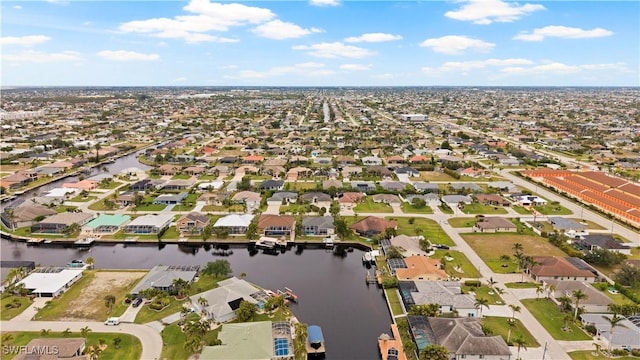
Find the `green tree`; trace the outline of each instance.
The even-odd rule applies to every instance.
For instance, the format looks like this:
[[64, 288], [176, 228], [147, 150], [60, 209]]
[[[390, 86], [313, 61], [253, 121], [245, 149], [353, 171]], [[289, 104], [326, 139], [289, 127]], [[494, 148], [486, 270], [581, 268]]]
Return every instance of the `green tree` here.
[[389, 247], [386, 254], [385, 254], [387, 258], [392, 259], [399, 259], [403, 258], [402, 254], [401, 253], [397, 247], [393, 246]]
[[231, 265], [228, 260], [220, 259], [213, 262], [208, 262], [203, 272], [208, 275], [214, 275], [217, 277], [225, 277], [232, 273]]
[[81, 337], [86, 338], [88, 335], [92, 330], [87, 326], [84, 327], [80, 329]]
[[85, 261], [86, 265], [87, 263], [92, 270], [94, 268], [95, 260], [93, 257], [89, 256]]
[[512, 331], [515, 327], [516, 326], [516, 322], [510, 319], [507, 319], [508, 331], [507, 339], [506, 340], [507, 344], [509, 344]]
[[297, 323], [295, 327], [294, 351], [295, 356], [296, 360], [306, 359], [306, 345], [308, 336], [307, 329], [307, 324], [301, 323]]
[[420, 315], [430, 317], [436, 317], [440, 315], [440, 306], [439, 304], [431, 303], [433, 304], [417, 305], [413, 305], [410, 309], [409, 314], [412, 315]]
[[483, 318], [482, 317], [482, 308], [485, 307], [488, 309], [489, 309], [489, 303], [488, 299], [482, 298], [476, 298], [476, 300], [474, 304], [475, 308], [479, 311], [479, 317]]
[[614, 278], [616, 282], [624, 286], [629, 286], [633, 288], [640, 288], [640, 267], [636, 267], [626, 262], [625, 262], [620, 265], [619, 269], [616, 273]]
[[436, 344], [430, 344], [421, 351], [419, 355], [419, 360], [449, 360], [449, 354], [448, 350], [444, 347], [440, 345]]
[[40, 335], [42, 336], [40, 337], [47, 337], [51, 331], [50, 329], [41, 329]]
[[113, 344], [116, 349], [118, 349], [120, 346], [120, 342], [121, 344], [122, 340], [119, 336], [115, 336], [117, 337], [113, 338]]
[[611, 316], [603, 315], [602, 318], [606, 320], [610, 325], [609, 339], [608, 344], [609, 344], [608, 348], [608, 352], [611, 353], [612, 341], [614, 333], [615, 328], [618, 327], [627, 327], [619, 322], [623, 321], [627, 318], [621, 316], [617, 314], [613, 314], [613, 316]]
[[236, 312], [237, 313], [237, 317], [239, 322], [246, 322], [250, 320], [254, 317], [257, 312], [257, 306], [254, 304], [250, 302], [243, 300], [240, 303], [239, 307]]
[[577, 320], [578, 313], [579, 309], [579, 305], [582, 300], [584, 300], [588, 299], [588, 295], [581, 290], [580, 289], [572, 291], [572, 297], [574, 300], [574, 320]]
[[513, 342], [516, 347], [517, 345], [517, 359], [515, 360], [521, 359], [520, 357], [520, 353], [521, 349], [527, 350], [526, 344], [526, 340], [521, 336], [520, 336], [513, 341]]

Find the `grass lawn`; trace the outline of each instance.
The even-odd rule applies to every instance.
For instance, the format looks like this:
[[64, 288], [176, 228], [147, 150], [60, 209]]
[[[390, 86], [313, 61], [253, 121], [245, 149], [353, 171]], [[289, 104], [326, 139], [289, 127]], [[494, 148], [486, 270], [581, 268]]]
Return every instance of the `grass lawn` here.
[[146, 273], [142, 271], [130, 272], [85, 270], [81, 279], [70, 288], [61, 296], [50, 301], [35, 315], [34, 320], [85, 319], [99, 321], [103, 321], [110, 316], [109, 310], [104, 303], [104, 296], [113, 295], [116, 299], [114, 310], [123, 302], [126, 295]]
[[[28, 297], [24, 297], [20, 296], [11, 295], [6, 297], [2, 298], [1, 303], [1, 307], [0, 320], [9, 320], [13, 318], [23, 312], [32, 302]], [[20, 306], [9, 308], [5, 307], [9, 304], [15, 304]]]
[[490, 305], [504, 305], [504, 302], [498, 293], [497, 293], [487, 285], [482, 285], [479, 287], [475, 287], [465, 286], [463, 282], [462, 289], [464, 293], [474, 292], [477, 298], [483, 298], [488, 300]]
[[390, 205], [383, 203], [375, 203], [370, 197], [366, 197], [365, 200], [354, 207], [353, 210], [356, 213], [392, 213], [393, 211]]
[[532, 282], [513, 282], [511, 283], [505, 283], [505, 287], [515, 289], [538, 288], [537, 287], [541, 286], [540, 284]]
[[[569, 352], [568, 355], [574, 360], [596, 360], [607, 359], [607, 357], [601, 354], [595, 356], [592, 354], [595, 349], [595, 346], [593, 350], [579, 351]], [[615, 357], [616, 360], [637, 360], [639, 357], [625, 356], [623, 357]]]
[[143, 203], [138, 206], [136, 206], [133, 210], [134, 212], [139, 211], [161, 211], [166, 208], [166, 205], [162, 204], [144, 203]]
[[69, 201], [72, 202], [87, 202], [95, 200], [99, 197], [95, 196], [88, 196], [86, 197], [81, 195], [77, 195], [77, 196], [70, 199]]
[[561, 312], [556, 304], [547, 299], [525, 299], [520, 301], [532, 314], [549, 333], [556, 340], [574, 341], [587, 340], [592, 340], [592, 338], [572, 322], [570, 326], [571, 331], [562, 331], [563, 319], [566, 314]]
[[[14, 234], [15, 234], [19, 236], [25, 236], [27, 237], [32, 236], [31, 229], [28, 225], [27, 227], [25, 227], [19, 228], [14, 231], [7, 231]], [[65, 237], [65, 235], [63, 234], [36, 234], [38, 235], [33, 235], [34, 237], [45, 238], [54, 238], [52, 239]]]
[[474, 203], [463, 206], [462, 212], [466, 214], [482, 214], [486, 215], [499, 214], [507, 214], [507, 211], [503, 208], [499, 206], [485, 205], [478, 203]]
[[[99, 339], [104, 339], [106, 346], [98, 359], [105, 360], [135, 360], [140, 359], [142, 352], [142, 345], [137, 337], [128, 334], [118, 333], [99, 333], [89, 332], [86, 343], [86, 348], [99, 345]], [[40, 332], [12, 332], [13, 340], [11, 340], [11, 345], [16, 346], [23, 346], [33, 339], [41, 338]], [[64, 338], [63, 332], [51, 332], [46, 336], [49, 338]], [[121, 341], [118, 349], [113, 344], [113, 338], [119, 337]], [[5, 360], [12, 359], [16, 354], [3, 354], [2, 359]], [[73, 332], [67, 337], [81, 337], [80, 332]]]
[[[512, 248], [514, 243], [522, 243], [525, 255], [536, 256], [548, 255], [567, 256], [564, 252], [551, 244], [544, 238], [537, 236], [508, 233], [486, 233], [484, 234], [460, 234], [464, 239], [494, 272], [499, 273], [513, 273], [517, 271], [514, 261], [512, 256], [513, 252]], [[513, 259], [505, 262], [499, 258], [503, 255], [509, 255]], [[508, 265], [505, 267], [501, 266], [504, 264]]]
[[186, 360], [193, 354], [186, 350], [184, 346], [186, 342], [186, 337], [176, 322], [165, 327], [161, 333], [163, 340], [163, 346], [161, 355], [161, 359]]
[[206, 205], [202, 208], [202, 213], [218, 211], [237, 212], [244, 212], [246, 207], [242, 204], [234, 204], [228, 207], [226, 206]]
[[189, 295], [190, 296], [212, 289], [217, 287], [218, 282], [227, 278], [223, 277], [219, 277], [212, 275], [207, 275], [201, 274], [198, 276], [198, 280], [193, 283], [190, 288]]
[[317, 189], [317, 185], [320, 183], [312, 182], [295, 182], [291, 183], [287, 183], [289, 190], [295, 191], [304, 190], [308, 190]]
[[207, 181], [216, 180], [217, 178], [216, 176], [212, 175], [205, 175], [198, 177], [198, 181]]
[[611, 286], [607, 283], [593, 283], [590, 285], [608, 297], [617, 304], [621, 305], [630, 304], [635, 304], [631, 300], [622, 294], [621, 293], [615, 294], [610, 293], [607, 289]]
[[99, 185], [99, 189], [114, 189], [124, 184], [122, 182], [114, 181], [110, 181], [105, 185], [101, 184]]
[[[445, 270], [449, 275], [453, 277], [466, 278], [480, 278], [480, 273], [471, 263], [462, 252], [457, 251], [453, 250], [436, 250], [434, 255], [431, 257], [438, 259], [443, 259], [447, 253], [454, 260], [445, 263]], [[462, 271], [463, 272], [457, 272], [454, 268], [459, 265]]]
[[416, 236], [416, 229], [419, 228], [423, 232], [418, 232], [418, 234], [423, 236], [433, 243], [442, 244], [450, 246], [455, 246], [455, 244], [451, 238], [444, 232], [437, 222], [430, 219], [420, 218], [413, 218], [413, 224], [408, 223], [411, 218], [405, 217], [387, 217], [388, 220], [396, 221], [398, 224], [397, 234], [404, 234], [410, 236]]
[[407, 202], [402, 202], [401, 207], [401, 208], [404, 213], [408, 213], [429, 214], [433, 214], [433, 211], [431, 207], [426, 205], [420, 208], [418, 208]]
[[[482, 318], [482, 324], [492, 330], [493, 334], [502, 336], [506, 343], [509, 329], [509, 325], [508, 322], [511, 318], [499, 317], [491, 317], [490, 316]], [[530, 348], [539, 347], [540, 345], [532, 335], [516, 316], [515, 322], [515, 326], [512, 330], [510, 340], [516, 339], [521, 336], [525, 341], [525, 347]]]
[[533, 227], [543, 232], [547, 232], [548, 233], [554, 231], [554, 229], [550, 222], [546, 221], [537, 221], [535, 222], [531, 221], [526, 223], [530, 224]]
[[478, 221], [478, 219], [474, 217], [459, 217], [455, 218], [451, 218], [447, 220], [448, 223], [451, 227], [456, 228], [469, 228], [475, 226], [475, 225]]
[[447, 214], [454, 214], [454, 210], [444, 204], [438, 207], [442, 213]]
[[420, 174], [420, 180], [425, 181], [459, 181], [452, 177], [442, 172], [430, 171], [421, 171]]
[[181, 311], [183, 304], [187, 301], [188, 297], [182, 300], [177, 300], [172, 296], [169, 297], [170, 300], [169, 305], [162, 310], [158, 311], [150, 309], [148, 304], [140, 305], [142, 307], [136, 317], [134, 322], [138, 324], [142, 324], [147, 323], [153, 321], [160, 320], [165, 317]]
[[519, 214], [524, 215], [531, 215], [531, 211], [519, 205], [513, 205], [512, 208], [515, 211]]
[[573, 214], [573, 212], [559, 204], [555, 205], [554, 205], [550, 203], [545, 204], [547, 205], [541, 206], [534, 206], [535, 209], [539, 212], [544, 215], [568, 215]]
[[404, 314], [400, 300], [396, 289], [385, 289], [385, 293], [390, 304], [391, 308], [392, 315], [400, 315]]
[[606, 229], [604, 227], [589, 220], [583, 220], [578, 218], [574, 218], [571, 220], [573, 220], [580, 223], [586, 223], [587, 227], [587, 229], [594, 230], [602, 230]]
[[405, 354], [408, 360], [417, 360], [416, 353], [415, 351], [407, 351], [407, 344], [412, 345], [415, 350], [415, 344], [412, 337], [411, 333], [410, 333], [408, 321], [406, 317], [402, 317], [395, 320], [398, 328], [398, 331], [401, 337], [401, 341], [405, 350]]

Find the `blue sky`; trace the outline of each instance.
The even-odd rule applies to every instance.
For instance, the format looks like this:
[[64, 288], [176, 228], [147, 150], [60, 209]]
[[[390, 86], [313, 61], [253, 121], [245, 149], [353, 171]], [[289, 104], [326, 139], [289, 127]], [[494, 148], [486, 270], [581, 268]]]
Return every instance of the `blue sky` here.
[[427, 1], [346, 1], [340, 0], [215, 2], [210, 0], [163, 1], [2, 1], [1, 80], [3, 86], [171, 85], [306, 86], [418, 86], [454, 85], [471, 86], [640, 86], [640, 1], [564, 1], [518, 2], [497, 0]]

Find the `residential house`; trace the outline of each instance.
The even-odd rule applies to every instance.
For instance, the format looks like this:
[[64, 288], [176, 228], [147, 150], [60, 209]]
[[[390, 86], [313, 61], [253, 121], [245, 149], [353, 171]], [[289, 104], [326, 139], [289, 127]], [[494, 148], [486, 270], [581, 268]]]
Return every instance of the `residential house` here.
[[578, 258], [570, 258], [555, 256], [533, 256], [534, 266], [527, 270], [535, 281], [558, 280], [576, 280], [589, 282], [593, 282], [597, 279], [596, 271], [582, 260]]
[[435, 183], [430, 183], [422, 181], [416, 181], [418, 182], [413, 182], [414, 189], [418, 192], [425, 193], [432, 193], [432, 192], [436, 193], [440, 192], [439, 184]]
[[176, 223], [176, 228], [180, 233], [181, 236], [193, 235], [197, 235], [202, 234], [205, 228], [210, 222], [210, 217], [207, 215], [195, 212], [190, 213], [185, 215], [178, 219]]
[[395, 174], [399, 176], [401, 175], [405, 175], [408, 177], [419, 177], [420, 175], [419, 171], [413, 168], [409, 167], [399, 167], [394, 170]]
[[408, 195], [406, 197], [406, 201], [410, 203], [413, 203], [414, 198], [418, 198], [424, 200], [426, 205], [429, 206], [440, 206], [441, 204], [440, 198], [437, 194], [433, 193], [426, 193], [428, 194], [420, 195], [414, 195], [416, 194]]
[[294, 203], [296, 202], [298, 197], [298, 193], [297, 192], [287, 191], [278, 191], [280, 192], [275, 192], [271, 197], [267, 199], [267, 203], [270, 204], [282, 204], [283, 202], [288, 203]]
[[334, 179], [323, 180], [322, 186], [323, 190], [328, 190], [332, 188], [339, 189], [340, 189], [343, 187], [343, 183], [341, 181]]
[[332, 235], [335, 233], [335, 229], [334, 220], [333, 216], [304, 216], [302, 222], [303, 234], [309, 236], [323, 236]]
[[377, 203], [396, 204], [400, 204], [401, 202], [400, 198], [396, 195], [392, 194], [376, 194], [371, 196], [372, 200]]
[[361, 158], [361, 160], [362, 164], [366, 166], [378, 166], [382, 165], [382, 159], [378, 157], [374, 156], [368, 156]]
[[96, 218], [89, 222], [82, 228], [83, 232], [91, 234], [112, 234], [120, 230], [124, 224], [128, 222], [132, 218], [128, 215], [120, 214], [101, 214]]
[[82, 269], [68, 269], [60, 267], [55, 268], [49, 268], [35, 269], [26, 277], [17, 283], [20, 284], [24, 284], [24, 287], [37, 297], [56, 297], [61, 295], [76, 282], [82, 277], [83, 271]]
[[322, 206], [327, 206], [331, 204], [332, 199], [330, 195], [322, 192], [310, 191], [312, 192], [307, 192], [302, 195], [302, 201], [306, 203], [317, 204], [322, 204]]
[[611, 234], [592, 234], [588, 235], [582, 235], [575, 241], [589, 251], [593, 251], [595, 249], [605, 249], [610, 251], [619, 253], [627, 255], [631, 255], [631, 247], [627, 246], [623, 243], [614, 238]]
[[288, 215], [281, 215], [261, 214], [258, 220], [258, 230], [259, 234], [267, 236], [278, 236], [291, 235], [295, 228], [295, 217]]
[[[291, 338], [291, 327], [289, 323], [265, 321], [257, 321], [259, 322], [237, 323], [233, 323], [223, 324], [217, 337], [220, 341], [220, 344], [215, 346], [205, 346], [198, 358], [201, 360], [217, 360], [221, 359], [230, 360], [268, 360], [289, 359], [294, 352], [293, 347], [293, 342]], [[288, 339], [286, 348], [281, 346], [277, 339]]]
[[351, 183], [351, 187], [356, 190], [361, 192], [374, 191], [376, 190], [376, 186], [374, 182], [372, 181], [352, 181]]
[[409, 327], [419, 352], [430, 344], [437, 344], [447, 348], [450, 360], [467, 360], [471, 359], [496, 360], [511, 360], [511, 351], [502, 336], [497, 335], [491, 336], [485, 335], [481, 320], [476, 318], [448, 318], [413, 316], [408, 316]]
[[474, 232], [513, 232], [517, 231], [517, 226], [513, 223], [507, 219], [502, 217], [484, 217], [479, 219], [479, 220], [473, 228]]
[[180, 279], [188, 283], [192, 283], [198, 274], [199, 266], [183, 265], [157, 265], [152, 268], [135, 286], [131, 291], [132, 295], [137, 296], [141, 291], [153, 288], [171, 293], [174, 291], [174, 287], [176, 279]]
[[548, 219], [551, 224], [555, 230], [558, 230], [564, 232], [571, 232], [569, 231], [578, 232], [582, 232], [586, 230], [587, 226], [572, 219], [561, 217], [549, 217]]
[[163, 231], [169, 227], [173, 219], [173, 214], [158, 214], [154, 215], [148, 214], [149, 215], [144, 215], [133, 220], [124, 227], [123, 231], [124, 233], [139, 234], [157, 234]]
[[179, 204], [188, 197], [189, 194], [186, 192], [182, 192], [178, 194], [162, 194], [156, 197], [153, 202], [155, 204], [174, 205]]
[[380, 352], [381, 360], [406, 360], [407, 358], [404, 352], [402, 341], [396, 324], [391, 324], [391, 328], [393, 337], [385, 333], [381, 334], [378, 338], [378, 345]]
[[542, 206], [546, 204], [548, 202], [544, 199], [534, 195], [518, 194], [512, 194], [511, 197], [515, 201], [516, 201], [518, 205], [527, 207], [532, 206]]
[[261, 200], [261, 196], [259, 193], [250, 191], [241, 191], [233, 195], [232, 200], [238, 202], [246, 204], [247, 212], [251, 212], [251, 209], [255, 209], [259, 207]]
[[222, 217], [218, 219], [214, 225], [213, 224], [214, 229], [220, 229], [218, 228], [226, 229], [226, 232], [230, 235], [239, 235], [246, 234], [248, 228], [250, 224], [254, 217], [254, 215], [248, 214], [239, 215], [237, 214], [230, 214]]
[[585, 312], [608, 312], [608, 305], [613, 302], [607, 295], [593, 287], [592, 284], [581, 281], [567, 280], [559, 280], [549, 279], [543, 281], [543, 287], [548, 289], [552, 286], [556, 289], [550, 294], [554, 301], [558, 302], [558, 298], [565, 296], [572, 297], [572, 293], [575, 291], [581, 291], [588, 296], [580, 301], [581, 308], [582, 306]]
[[195, 180], [189, 179], [172, 179], [174, 180], [170, 180], [163, 184], [162, 189], [165, 190], [172, 191], [181, 190], [185, 190], [189, 189], [194, 186], [196, 182]]
[[584, 325], [593, 325], [596, 329], [596, 333], [598, 337], [604, 340], [607, 344], [611, 344], [611, 349], [624, 349], [629, 351], [633, 349], [640, 349], [640, 329], [637, 324], [625, 318], [619, 322], [612, 334], [612, 329], [610, 321], [612, 314], [594, 313], [584, 313], [579, 316]]
[[482, 188], [477, 184], [473, 183], [461, 183], [453, 182], [455, 183], [450, 183], [449, 187], [458, 192], [470, 191], [473, 192], [482, 192]]
[[338, 199], [339, 205], [340, 203], [341, 210], [350, 210], [357, 205], [357, 203], [361, 202], [366, 195], [360, 192], [345, 192], [340, 194]]
[[[474, 296], [470, 294], [463, 294], [461, 284], [456, 281], [413, 281], [409, 283], [402, 281], [403, 287], [411, 291], [406, 291], [413, 304], [418, 305], [439, 304], [441, 313], [452, 313], [455, 309], [460, 317], [474, 317], [478, 316], [478, 309], [476, 309]], [[400, 271], [402, 269], [397, 269], [396, 272]], [[402, 296], [408, 296], [402, 293]], [[409, 303], [405, 300], [405, 304]]]
[[151, 179], [144, 179], [138, 181], [131, 185], [130, 186], [130, 190], [143, 192], [154, 187], [154, 185]]
[[386, 219], [373, 216], [368, 216], [355, 223], [350, 226], [350, 228], [357, 232], [361, 236], [370, 237], [378, 234], [383, 233], [388, 229], [396, 229], [398, 225], [397, 222], [393, 221], [386, 220]]
[[381, 183], [380, 181], [380, 186], [385, 190], [390, 191], [401, 192], [406, 190], [408, 185], [410, 186], [410, 185], [404, 182], [398, 181], [382, 181]]
[[474, 195], [474, 196], [479, 203], [484, 205], [505, 206], [510, 206], [510, 202], [504, 198], [500, 195], [496, 194], [476, 194], [478, 195]]
[[173, 176], [179, 173], [180, 173], [182, 168], [179, 166], [168, 164], [164, 164], [160, 166], [159, 165], [158, 171], [163, 175], [169, 176]]
[[14, 208], [6, 207], [0, 216], [3, 224], [8, 228], [12, 230], [19, 228], [33, 225], [36, 221], [38, 219], [57, 214], [57, 211], [46, 206], [28, 201], [26, 201]]
[[398, 280], [409, 280], [413, 281], [418, 280], [427, 280], [432, 281], [447, 280], [449, 277], [447, 273], [441, 268], [441, 260], [425, 256], [415, 255], [404, 258], [406, 268], [400, 268], [396, 269], [395, 274]]
[[279, 191], [283, 189], [284, 185], [284, 181], [282, 180], [266, 180], [262, 182], [261, 182], [259, 187], [260, 191], [264, 192], [265, 191], [271, 191], [269, 190], [275, 191]]
[[232, 277], [218, 282], [218, 287], [200, 294], [195, 295], [190, 298], [196, 313], [204, 313], [211, 320], [218, 323], [224, 323], [234, 320], [237, 316], [236, 312], [240, 305], [241, 301], [246, 301], [256, 305], [260, 302], [255, 299], [265, 299], [260, 301], [265, 301], [268, 296], [263, 291], [244, 280], [236, 277]]
[[100, 183], [98, 181], [94, 181], [85, 179], [77, 182], [71, 183], [65, 183], [61, 186], [64, 188], [70, 188], [89, 191], [96, 189], [97, 189]]
[[31, 226], [31, 233], [35, 234], [39, 233], [56, 234], [62, 234], [69, 230], [72, 225], [76, 224], [81, 227], [93, 219], [96, 215], [92, 213], [76, 213], [66, 212], [64, 213], [59, 213], [46, 218], [41, 221], [36, 223]]
[[12, 359], [17, 360], [61, 360], [65, 359], [74, 360], [89, 360], [88, 355], [83, 355], [86, 348], [86, 338], [37, 338], [29, 341], [25, 347], [15, 347], [21, 351]]

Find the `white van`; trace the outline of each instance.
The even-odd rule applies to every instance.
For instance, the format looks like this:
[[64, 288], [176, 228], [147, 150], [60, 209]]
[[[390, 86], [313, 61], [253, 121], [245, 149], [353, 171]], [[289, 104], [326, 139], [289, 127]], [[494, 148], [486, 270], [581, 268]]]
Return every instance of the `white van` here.
[[118, 317], [111, 317], [106, 320], [104, 324], [107, 325], [113, 325], [115, 326], [120, 324], [120, 321]]

